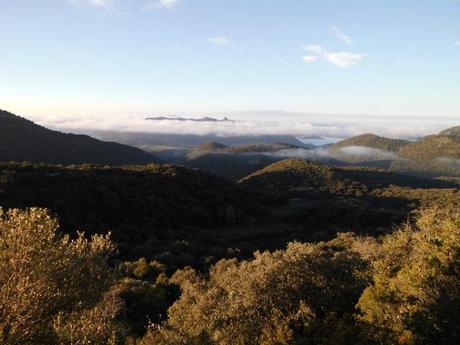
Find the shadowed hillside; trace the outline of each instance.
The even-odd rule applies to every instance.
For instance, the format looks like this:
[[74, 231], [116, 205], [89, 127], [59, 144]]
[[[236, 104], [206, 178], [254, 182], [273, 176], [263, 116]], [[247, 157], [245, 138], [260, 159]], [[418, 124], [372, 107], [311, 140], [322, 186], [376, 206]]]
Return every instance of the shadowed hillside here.
[[25, 119], [5, 111], [0, 110], [0, 161], [24, 161], [60, 164], [73, 164], [90, 163], [116, 165], [133, 164], [145, 164], [159, 161], [153, 155], [136, 148], [111, 142], [104, 142], [85, 135], [66, 134], [45, 128]]
[[186, 237], [196, 235], [196, 229], [216, 228], [239, 224], [249, 217], [257, 217], [258, 211], [254, 196], [232, 183], [204, 172], [175, 166], [153, 164], [144, 166], [128, 166], [117, 168], [84, 165], [64, 167], [10, 163], [0, 164], [0, 206], [6, 208], [47, 207], [58, 215], [64, 230], [85, 229], [88, 233], [113, 232], [114, 239], [119, 243], [122, 254], [149, 255], [160, 252], [158, 248], [162, 243], [173, 244], [182, 229], [188, 229]]

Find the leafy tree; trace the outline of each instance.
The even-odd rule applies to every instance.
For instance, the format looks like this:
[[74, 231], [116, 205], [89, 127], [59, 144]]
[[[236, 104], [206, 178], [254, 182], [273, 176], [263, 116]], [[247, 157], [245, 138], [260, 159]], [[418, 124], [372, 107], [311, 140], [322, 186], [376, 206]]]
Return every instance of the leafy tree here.
[[356, 303], [367, 282], [366, 274], [367, 264], [357, 252], [330, 247], [324, 244], [318, 245], [291, 243], [285, 251], [255, 253], [255, 259], [250, 261], [222, 260], [212, 268], [207, 279], [193, 270], [181, 271], [172, 277], [182, 286], [182, 296], [169, 310], [167, 324], [159, 326], [152, 326], [142, 343], [146, 345], [155, 344], [290, 344], [296, 342], [308, 344], [354, 344], [356, 339], [353, 334], [357, 331], [352, 315]]
[[59, 235], [57, 222], [46, 210], [33, 208], [26, 211], [12, 210], [6, 212], [0, 211], [0, 343], [7, 345], [57, 344], [76, 345], [117, 344], [123, 331], [116, 321], [117, 316], [123, 305], [114, 286], [116, 277], [107, 260], [114, 252], [114, 246], [108, 236], [94, 236], [88, 241], [81, 232], [75, 240]]
[[362, 312], [361, 319], [370, 325], [371, 336], [380, 344], [458, 344], [460, 340], [460, 324], [457, 319], [460, 312], [460, 224], [443, 211], [426, 211], [418, 220], [415, 226], [407, 225], [392, 235], [387, 236], [382, 245], [381, 256], [374, 263], [373, 284], [366, 289], [360, 299], [358, 306]]

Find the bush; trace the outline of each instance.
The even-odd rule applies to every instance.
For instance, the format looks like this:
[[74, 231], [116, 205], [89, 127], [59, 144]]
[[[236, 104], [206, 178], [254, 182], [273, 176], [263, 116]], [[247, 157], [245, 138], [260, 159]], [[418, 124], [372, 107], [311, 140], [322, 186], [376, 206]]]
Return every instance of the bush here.
[[115, 282], [115, 274], [108, 264], [108, 260], [115, 250], [109, 236], [94, 236], [88, 241], [81, 232], [75, 240], [59, 235], [57, 222], [46, 210], [34, 208], [25, 211], [11, 210], [6, 213], [0, 210], [0, 343], [6, 345], [75, 344], [117, 344], [123, 329], [117, 324], [116, 319], [122, 305], [113, 287]]

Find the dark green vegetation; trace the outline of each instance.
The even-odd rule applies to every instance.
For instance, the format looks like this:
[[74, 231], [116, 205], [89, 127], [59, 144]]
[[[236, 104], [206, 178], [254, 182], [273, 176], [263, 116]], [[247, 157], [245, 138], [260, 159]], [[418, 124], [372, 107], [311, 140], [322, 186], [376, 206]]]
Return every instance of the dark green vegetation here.
[[[124, 257], [133, 257], [163, 255], [163, 260], [173, 264], [184, 265], [198, 264], [201, 259], [212, 258], [213, 248], [207, 247], [207, 236], [219, 236], [212, 229], [249, 222], [263, 213], [253, 194], [245, 191], [232, 183], [204, 172], [166, 165], [127, 166], [120, 168], [113, 168], [97, 166], [73, 166], [63, 167], [40, 165], [5, 163], [0, 166], [0, 205], [7, 208], [47, 207], [60, 218], [62, 229], [68, 232], [77, 229], [84, 229], [90, 234], [111, 231]], [[218, 252], [225, 256], [225, 247]]]
[[92, 163], [113, 165], [136, 164], [144, 164], [160, 161], [154, 156], [139, 149], [112, 142], [105, 142], [83, 135], [65, 134], [39, 126], [30, 121], [7, 112], [0, 110], [0, 161], [20, 161], [41, 162], [57, 164], [73, 164]]
[[[378, 238], [357, 236], [351, 233], [340, 233], [334, 240], [314, 244], [290, 243], [285, 250], [258, 252], [249, 260], [228, 259], [219, 261], [207, 273], [188, 268], [178, 270], [171, 276], [164, 275], [165, 267], [157, 262], [138, 261], [110, 264], [115, 250], [109, 237], [96, 236], [86, 241], [82, 233], [74, 240], [61, 236], [56, 221], [43, 210], [33, 209], [26, 211], [13, 210], [0, 215], [0, 336], [3, 345], [65, 345], [69, 344], [108, 345], [178, 345], [182, 344], [227, 345], [331, 344], [338, 345], [405, 345], [458, 344], [460, 337], [458, 318], [460, 307], [460, 222], [447, 213], [439, 211], [424, 211], [414, 223], [399, 227], [394, 233]], [[146, 327], [149, 318], [152, 322]]]
[[400, 149], [409, 144], [409, 141], [397, 139], [393, 139], [382, 137], [372, 134], [368, 133], [343, 140], [331, 146], [331, 151], [337, 151], [341, 148], [353, 146], [360, 146], [378, 149], [393, 152], [398, 152]]

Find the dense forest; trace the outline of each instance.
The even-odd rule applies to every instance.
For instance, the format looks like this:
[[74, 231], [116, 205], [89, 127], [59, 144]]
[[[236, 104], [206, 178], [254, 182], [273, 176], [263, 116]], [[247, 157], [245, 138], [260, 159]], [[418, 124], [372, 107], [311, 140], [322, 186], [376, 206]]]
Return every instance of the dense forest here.
[[284, 250], [257, 252], [249, 260], [222, 259], [204, 273], [188, 267], [166, 276], [164, 265], [155, 261], [119, 262], [112, 259], [117, 256], [111, 237], [96, 235], [87, 240], [82, 232], [74, 240], [60, 234], [57, 221], [44, 210], [31, 209], [27, 211], [12, 210], [2, 214], [0, 220], [0, 283], [0, 333], [2, 344], [306, 344], [457, 344], [459, 340], [460, 282], [459, 278], [460, 222], [443, 211], [424, 211], [413, 224], [407, 223], [390, 234], [377, 238], [340, 232], [332, 241], [315, 243], [291, 242]]
[[[404, 345], [459, 344], [460, 326], [457, 319], [460, 309], [460, 192], [458, 175], [401, 174], [389, 168], [349, 163], [333, 164], [297, 158], [274, 158], [270, 155], [281, 150], [311, 150], [293, 144], [271, 143], [252, 143], [231, 146], [208, 142], [183, 152], [190, 162], [205, 162], [223, 173], [218, 176], [202, 169], [163, 163], [128, 165], [60, 162], [11, 162], [0, 163], [0, 344], [11, 345], [180, 345], [308, 345], [371, 344]], [[455, 128], [436, 136], [440, 145], [425, 144], [429, 137], [415, 143], [365, 135], [335, 145], [331, 150], [355, 146], [408, 154], [419, 144], [428, 156], [457, 136]], [[132, 153], [147, 157], [145, 152], [133, 148]], [[6, 114], [6, 118], [31, 126]]]

